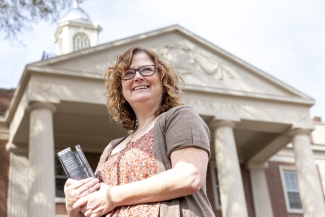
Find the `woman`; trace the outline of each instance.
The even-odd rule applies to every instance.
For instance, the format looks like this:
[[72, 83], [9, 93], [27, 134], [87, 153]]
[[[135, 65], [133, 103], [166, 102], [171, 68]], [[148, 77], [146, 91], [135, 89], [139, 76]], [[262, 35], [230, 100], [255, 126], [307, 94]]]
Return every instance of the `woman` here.
[[[96, 173], [97, 179], [90, 178], [85, 180], [77, 181], [69, 179], [65, 184], [66, 206], [70, 216], [87, 216], [95, 217], [104, 215], [113, 216], [214, 216], [205, 191], [205, 182], [207, 166], [210, 153], [209, 142], [209, 130], [203, 120], [189, 107], [181, 105], [181, 91], [178, 86], [180, 77], [152, 51], [138, 47], [133, 47], [119, 56], [116, 63], [108, 68], [106, 76], [107, 105], [109, 113], [127, 129], [132, 131], [122, 138], [113, 141], [107, 146], [102, 155]], [[100, 184], [100, 189], [96, 191]]]

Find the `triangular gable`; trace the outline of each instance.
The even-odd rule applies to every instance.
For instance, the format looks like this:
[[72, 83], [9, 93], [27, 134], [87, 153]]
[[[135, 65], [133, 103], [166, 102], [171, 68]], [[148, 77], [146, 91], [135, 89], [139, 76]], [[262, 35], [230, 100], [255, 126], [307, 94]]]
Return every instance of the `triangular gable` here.
[[112, 42], [53, 58], [28, 65], [31, 66], [40, 66], [45, 69], [48, 68], [66, 71], [72, 71], [76, 73], [91, 73], [103, 76], [109, 63], [115, 60], [117, 55], [129, 48], [136, 45], [153, 49], [165, 59], [183, 77], [187, 89], [192, 89], [226, 94], [256, 97], [262, 97], [268, 99], [278, 99], [291, 101], [293, 99], [299, 99], [295, 102], [301, 102], [312, 105], [314, 101], [308, 96], [256, 68], [201, 38], [179, 26], [173, 26]]

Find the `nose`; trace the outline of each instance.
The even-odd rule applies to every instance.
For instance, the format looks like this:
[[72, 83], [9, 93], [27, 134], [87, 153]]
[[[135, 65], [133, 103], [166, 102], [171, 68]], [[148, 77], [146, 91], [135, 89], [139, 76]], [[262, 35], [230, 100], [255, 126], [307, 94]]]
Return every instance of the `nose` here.
[[143, 77], [138, 70], [136, 70], [134, 78], [134, 80], [138, 80], [141, 79], [142, 81]]

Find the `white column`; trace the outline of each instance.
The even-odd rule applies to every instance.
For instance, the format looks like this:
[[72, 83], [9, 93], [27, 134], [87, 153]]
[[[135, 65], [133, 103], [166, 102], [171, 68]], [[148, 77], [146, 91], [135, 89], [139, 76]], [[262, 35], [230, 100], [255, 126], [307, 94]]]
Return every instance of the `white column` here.
[[7, 217], [27, 217], [27, 207], [28, 187], [26, 183], [28, 183], [28, 166], [27, 151], [24, 155], [17, 153], [11, 153], [10, 156], [9, 184], [8, 191], [7, 209], [8, 211]]
[[55, 110], [55, 108], [52, 104], [46, 103], [36, 103], [29, 106], [30, 116], [29, 148], [29, 180], [30, 188], [28, 200], [28, 217], [55, 217], [55, 189], [54, 154], [54, 148], [53, 125], [52, 114]]
[[290, 132], [292, 139], [293, 146], [295, 157], [295, 161], [297, 172], [301, 200], [304, 212], [304, 217], [325, 217], [325, 209], [324, 198], [322, 194], [322, 190], [318, 173], [315, 165], [309, 137], [310, 130], [299, 129], [295, 129]]
[[215, 148], [219, 182], [220, 184], [220, 193], [222, 212], [223, 217], [248, 217], [244, 192], [242, 179], [234, 136], [233, 131], [234, 123], [230, 121], [214, 121], [211, 126], [214, 130]]
[[250, 171], [251, 184], [252, 186], [254, 204], [255, 212], [256, 217], [273, 217], [273, 211], [270, 198], [269, 193], [267, 182], [265, 174], [265, 170], [268, 166], [267, 163], [250, 163], [246, 166]]

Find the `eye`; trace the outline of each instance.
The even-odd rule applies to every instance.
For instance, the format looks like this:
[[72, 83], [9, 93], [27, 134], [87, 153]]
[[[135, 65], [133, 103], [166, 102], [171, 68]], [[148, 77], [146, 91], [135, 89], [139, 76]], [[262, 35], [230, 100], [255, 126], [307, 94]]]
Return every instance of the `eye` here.
[[141, 67], [141, 72], [150, 72], [154, 71], [154, 67], [152, 66], [146, 66], [142, 68]]
[[124, 76], [131, 75], [135, 74], [134, 73], [134, 71], [132, 70], [127, 70], [124, 74]]

